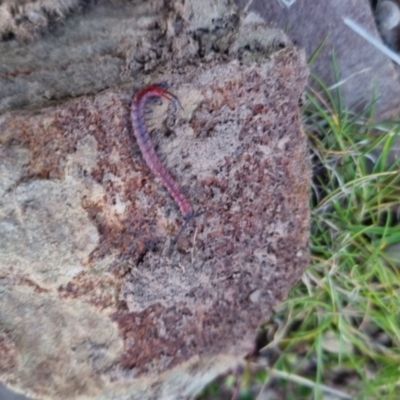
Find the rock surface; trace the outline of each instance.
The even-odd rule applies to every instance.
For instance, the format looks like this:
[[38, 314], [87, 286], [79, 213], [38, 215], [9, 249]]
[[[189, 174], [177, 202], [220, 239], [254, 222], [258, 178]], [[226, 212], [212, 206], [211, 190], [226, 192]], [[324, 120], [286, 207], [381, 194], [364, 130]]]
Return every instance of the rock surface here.
[[[159, 5], [158, 18], [154, 24], [154, 12], [138, 4], [135, 23], [147, 33], [131, 44], [135, 58], [124, 52], [122, 72], [135, 75], [135, 85], [165, 81], [184, 106], [178, 112], [151, 104], [152, 138], [163, 161], [184, 190], [199, 215], [191, 221], [174, 242], [184, 222], [173, 200], [149, 171], [132, 136], [129, 118], [131, 87], [115, 87], [119, 79], [109, 80], [110, 90], [44, 107], [46, 101], [35, 95], [25, 104], [43, 107], [37, 110], [9, 111], [0, 117], [0, 379], [13, 389], [39, 399], [173, 399], [192, 397], [208, 382], [253, 350], [256, 329], [300, 276], [308, 261], [308, 239], [309, 221], [308, 196], [310, 169], [306, 139], [301, 127], [300, 101], [308, 75], [304, 53], [294, 48], [282, 32], [270, 28], [252, 15], [244, 18], [227, 3], [211, 1], [205, 4], [170, 2]], [[54, 65], [53, 79], [43, 79], [43, 63], [26, 83], [37, 77], [43, 91], [58, 76], [57, 94], [61, 100], [74, 91], [65, 69]], [[75, 20], [59, 34], [45, 39], [44, 47], [59, 46], [60, 54], [68, 53], [70, 43], [64, 36], [70, 29], [88, 28]], [[88, 79], [93, 63], [83, 69], [82, 80]]]
[[[248, 10], [259, 13], [268, 22], [285, 30], [293, 42], [306, 50], [307, 58], [311, 56], [325, 38], [327, 39], [323, 49], [313, 63], [311, 69], [327, 86], [336, 84], [337, 80], [332, 67], [332, 50], [334, 52], [340, 77], [339, 79], [344, 81], [341, 87], [345, 107], [361, 109], [371, 102], [373, 95], [378, 99], [375, 109], [376, 118], [380, 120], [400, 115], [400, 104], [398, 100], [400, 93], [399, 74], [391, 60], [344, 24], [343, 19], [347, 17], [352, 19], [362, 26], [376, 38], [380, 38], [369, 1], [360, 0], [352, 0], [344, 1], [328, 0], [316, 3], [312, 0], [298, 0], [289, 8], [281, 8], [277, 1], [253, 0]], [[240, 7], [245, 7], [247, 0], [235, 0]], [[315, 89], [320, 90], [317, 84]]]

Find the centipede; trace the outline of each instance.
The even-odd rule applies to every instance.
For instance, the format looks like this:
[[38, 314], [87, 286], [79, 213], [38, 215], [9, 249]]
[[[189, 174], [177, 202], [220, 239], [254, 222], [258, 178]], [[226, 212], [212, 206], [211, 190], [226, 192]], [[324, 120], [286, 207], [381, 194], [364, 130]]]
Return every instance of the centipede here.
[[157, 155], [146, 125], [145, 112], [148, 101], [155, 98], [161, 99], [165, 99], [173, 103], [175, 107], [178, 106], [182, 108], [180, 101], [176, 96], [161, 86], [157, 85], [149, 85], [138, 90], [132, 97], [131, 110], [131, 119], [133, 132], [139, 147], [143, 158], [151, 171], [162, 183], [179, 208], [186, 221], [189, 221], [194, 215], [193, 209], [189, 201], [184, 194], [176, 181], [162, 163]]

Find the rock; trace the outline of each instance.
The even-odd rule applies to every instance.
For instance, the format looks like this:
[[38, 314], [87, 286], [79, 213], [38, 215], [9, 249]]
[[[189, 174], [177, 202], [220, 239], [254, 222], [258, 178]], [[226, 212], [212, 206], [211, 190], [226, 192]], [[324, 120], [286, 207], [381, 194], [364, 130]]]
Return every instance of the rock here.
[[375, 13], [375, 17], [377, 21], [378, 27], [380, 26], [383, 30], [390, 30], [394, 28], [399, 24], [400, 20], [400, 10], [396, 3], [389, 1], [379, 1], [377, 5]]
[[396, 52], [398, 52], [399, 45], [398, 44], [398, 29], [396, 29], [400, 21], [400, 11], [399, 4], [391, 1], [379, 1], [376, 7], [375, 12], [375, 17], [376, 23], [383, 41], [389, 47]]
[[3, 400], [29, 400], [31, 399], [27, 397], [16, 393], [8, 389], [0, 382], [0, 398]]
[[130, 81], [130, 77], [124, 74], [126, 59], [132, 57], [132, 46], [138, 41], [138, 37], [146, 32], [147, 25], [156, 20], [156, 14], [151, 14], [151, 4], [134, 6], [125, 1], [121, 7], [106, 6], [107, 1], [99, 1], [98, 5], [83, 15], [74, 15], [58, 27], [55, 33], [46, 35], [40, 40], [25, 42], [14, 40], [0, 42], [0, 52], [2, 59], [0, 66], [0, 113], [10, 109], [33, 108], [41, 107], [50, 103], [85, 95], [95, 94], [102, 90], [120, 85]]
[[21, 40], [29, 41], [38, 37], [41, 32], [45, 32], [51, 25], [62, 22], [66, 15], [72, 11], [76, 11], [82, 8], [87, 3], [83, 0], [4, 0], [0, 5], [0, 37], [9, 39], [15, 37]]
[[[244, 19], [234, 7], [211, 1], [196, 9], [197, 3], [170, 2], [144, 35], [131, 44], [136, 57], [126, 57], [126, 70], [135, 75], [135, 85], [165, 81], [184, 106], [167, 125], [163, 121], [174, 111], [151, 104], [152, 138], [162, 159], [198, 213], [175, 240], [184, 223], [178, 208], [144, 162], [131, 131], [129, 118], [132, 87], [115, 87], [92, 96], [82, 96], [35, 110], [9, 111], [0, 117], [0, 170], [4, 178], [0, 186], [0, 379], [10, 388], [38, 399], [173, 399], [193, 397], [206, 384], [253, 351], [256, 330], [301, 275], [308, 262], [310, 164], [306, 138], [302, 130], [299, 106], [308, 75], [304, 52], [293, 47], [282, 32], [269, 28], [252, 14]], [[62, 35], [52, 39], [62, 54], [69, 44]], [[53, 73], [66, 88], [65, 69]], [[141, 26], [153, 18], [145, 13], [136, 22]]]
[[[262, 0], [254, 0], [248, 10], [258, 13], [268, 22], [285, 30], [294, 43], [304, 48], [309, 58], [327, 36], [326, 44], [311, 66], [311, 70], [328, 86], [338, 83], [332, 67], [332, 50], [337, 62], [339, 79], [344, 81], [340, 87], [343, 97], [343, 105], [348, 109], [352, 109], [358, 112], [370, 103], [374, 95], [378, 100], [375, 104], [375, 116], [378, 121], [398, 116], [400, 109], [398, 99], [400, 95], [399, 75], [392, 61], [345, 25], [342, 20], [347, 17], [353, 19], [372, 35], [379, 38], [378, 32], [369, 2], [362, 0], [341, 1], [328, 0], [316, 3], [312, 0], [297, 1], [288, 9], [280, 7], [276, 1], [266, 2]], [[247, 0], [236, 0], [237, 5], [243, 7], [247, 4]], [[314, 83], [314, 88], [319, 91], [319, 85]], [[400, 149], [400, 143], [396, 146]]]

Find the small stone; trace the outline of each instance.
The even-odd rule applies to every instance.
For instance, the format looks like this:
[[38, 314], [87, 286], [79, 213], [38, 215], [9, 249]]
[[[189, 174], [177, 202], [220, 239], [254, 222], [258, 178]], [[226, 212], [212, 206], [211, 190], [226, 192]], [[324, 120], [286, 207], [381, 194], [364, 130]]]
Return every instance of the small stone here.
[[383, 1], [378, 3], [375, 13], [376, 20], [381, 29], [390, 30], [394, 28], [399, 24], [400, 20], [400, 10], [397, 4], [391, 1]]

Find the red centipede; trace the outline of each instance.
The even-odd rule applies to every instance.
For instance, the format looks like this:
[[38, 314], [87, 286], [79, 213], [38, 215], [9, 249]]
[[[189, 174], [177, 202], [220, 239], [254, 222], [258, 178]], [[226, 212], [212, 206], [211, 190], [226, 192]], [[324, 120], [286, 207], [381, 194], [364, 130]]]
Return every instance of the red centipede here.
[[181, 106], [177, 97], [162, 87], [155, 85], [150, 85], [140, 89], [135, 93], [132, 99], [131, 110], [131, 118], [133, 130], [135, 136], [143, 157], [147, 165], [154, 175], [158, 177], [176, 203], [187, 221], [193, 217], [193, 210], [190, 203], [181, 190], [179, 186], [161, 162], [156, 153], [146, 126], [145, 115], [145, 108], [149, 99], [154, 98], [164, 98]]

